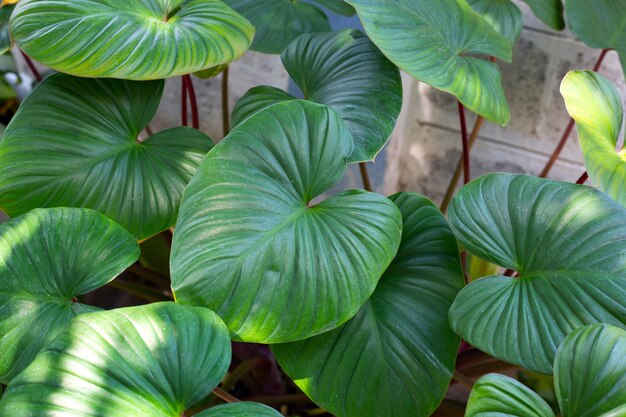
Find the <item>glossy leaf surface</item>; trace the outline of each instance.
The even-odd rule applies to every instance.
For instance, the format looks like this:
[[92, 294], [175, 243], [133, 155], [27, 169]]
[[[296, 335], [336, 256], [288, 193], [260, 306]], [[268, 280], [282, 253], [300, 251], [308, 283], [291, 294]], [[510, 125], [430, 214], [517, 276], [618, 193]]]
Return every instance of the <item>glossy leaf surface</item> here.
[[[283, 64], [295, 82], [303, 92], [306, 99], [329, 106], [340, 114], [351, 132], [355, 143], [354, 150], [349, 159], [353, 162], [373, 160], [388, 140], [394, 128], [402, 106], [402, 85], [398, 69], [359, 31], [345, 30], [339, 32], [303, 35], [289, 45], [282, 55]], [[233, 121], [235, 125], [253, 114], [275, 103], [296, 98], [273, 87], [255, 87], [241, 98], [233, 112]]]
[[13, 38], [22, 50], [38, 61], [58, 71], [84, 77], [107, 77], [140, 80], [165, 78], [197, 71], [236, 60], [247, 50], [252, 41], [254, 29], [248, 21], [218, 0], [94, 0], [86, 1], [64, 0], [21, 0], [15, 8], [10, 25]]
[[521, 33], [523, 22], [522, 14], [519, 8], [510, 0], [467, 0], [472, 8], [493, 26], [496, 31], [508, 39], [511, 43], [515, 43], [518, 39]]
[[442, 0], [435, 2], [428, 0], [348, 0], [355, 7], [369, 37], [392, 62], [413, 77], [434, 87], [452, 94], [469, 109], [500, 125], [506, 125], [510, 117], [509, 107], [502, 88], [501, 73], [497, 65], [474, 55], [489, 55], [510, 62], [512, 54], [512, 47], [509, 41], [497, 32], [463, 0]]
[[519, 279], [501, 276], [483, 278], [473, 282], [460, 292], [450, 311], [452, 329], [472, 345], [502, 360], [544, 373], [550, 373], [557, 348], [570, 332], [587, 324], [602, 322], [624, 327], [626, 323], [626, 255], [623, 249], [626, 242], [626, 210], [603, 193], [589, 187], [512, 174], [491, 174], [476, 180], [461, 189], [450, 206], [449, 216], [451, 225], [461, 244], [471, 253], [493, 263], [519, 272]]
[[258, 403], [248, 402], [239, 402], [235, 403], [225, 404], [214, 407], [195, 415], [197, 417], [281, 417], [283, 415], [277, 411], [267, 406]]
[[323, 11], [314, 5], [302, 1], [284, 0], [224, 0], [224, 2], [247, 18], [256, 28], [256, 35], [250, 49], [269, 54], [280, 54], [292, 40], [305, 33], [332, 31], [327, 17]]
[[624, 152], [617, 152], [616, 147], [618, 143], [624, 115], [622, 104], [617, 90], [608, 79], [599, 74], [589, 71], [571, 71], [564, 79], [561, 85], [561, 91], [570, 115], [576, 122], [581, 150], [585, 159], [585, 164], [591, 180], [602, 190], [622, 205], [626, 207], [626, 161]]
[[226, 327], [216, 314], [205, 308], [182, 306], [172, 303], [157, 303], [148, 305], [94, 313], [80, 316], [41, 353], [25, 371], [11, 382], [0, 405], [0, 413], [17, 417], [47, 417], [60, 415], [68, 417], [125, 417], [129, 415], [147, 417], [180, 417], [185, 409], [201, 400], [216, 387], [228, 369], [231, 355], [231, 348]]
[[441, 401], [449, 385], [460, 340], [449, 328], [447, 317], [448, 310], [458, 292], [464, 286], [456, 241], [444, 217], [430, 201], [418, 194], [400, 193], [390, 198], [401, 210], [404, 224], [401, 244], [397, 255], [381, 279], [373, 295], [354, 318], [337, 329], [300, 342], [274, 345], [272, 349], [281, 366], [303, 391], [323, 408], [340, 417], [416, 416], [423, 417], [431, 415]]
[[153, 117], [159, 104], [164, 81], [139, 82], [103, 79], [81, 79], [62, 74], [56, 74], [45, 79], [27, 98], [9, 125], [0, 144], [0, 207], [11, 216], [20, 215], [34, 208], [60, 206], [93, 208], [112, 218], [125, 227], [139, 239], [146, 238], [174, 225], [183, 190], [206, 152], [213, 146], [209, 136], [191, 128], [179, 127], [157, 133], [142, 143], [136, 139]]
[[554, 417], [554, 413], [548, 404], [536, 393], [516, 380], [506, 376], [497, 374], [489, 374], [482, 377], [474, 384], [468, 403], [465, 417]]
[[391, 201], [377, 194], [356, 190], [343, 192], [313, 205], [311, 200], [330, 189], [343, 176], [352, 147], [352, 137], [338, 114], [330, 108], [305, 101], [291, 101], [270, 107], [241, 124], [206, 157], [185, 193], [173, 242], [171, 263], [173, 289], [179, 302], [206, 306], [215, 310], [226, 322], [234, 339], [250, 342], [285, 342], [303, 339], [337, 327], [353, 316], [373, 292], [380, 277], [395, 255], [400, 241], [401, 219], [399, 211]]
[[131, 235], [119, 225], [95, 211], [83, 209], [58, 208], [54, 209], [39, 209], [0, 225], [0, 382], [7, 383], [28, 365], [35, 357], [76, 315], [89, 311], [94, 308], [72, 301], [73, 297], [89, 292], [107, 284], [139, 258], [139, 247]]

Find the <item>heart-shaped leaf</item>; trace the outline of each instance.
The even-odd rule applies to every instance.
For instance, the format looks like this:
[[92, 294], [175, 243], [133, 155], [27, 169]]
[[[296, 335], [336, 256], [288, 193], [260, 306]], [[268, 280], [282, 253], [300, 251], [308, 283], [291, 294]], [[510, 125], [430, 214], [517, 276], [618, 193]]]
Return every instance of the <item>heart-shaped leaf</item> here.
[[557, 352], [555, 363], [555, 384], [560, 407], [564, 417], [620, 417], [626, 415], [626, 331], [617, 327], [606, 325], [595, 325], [582, 328], [569, 335]]
[[483, 278], [473, 282], [460, 292], [450, 311], [450, 321], [454, 331], [471, 344], [495, 357], [539, 372], [550, 373], [557, 348], [569, 333], [579, 327], [600, 322], [624, 326], [626, 321], [626, 210], [603, 193], [589, 187], [512, 174], [491, 174], [476, 180], [461, 189], [450, 206], [449, 219], [457, 238], [468, 251], [488, 261], [519, 272], [519, 279], [501, 276]]
[[441, 0], [434, 2], [430, 0], [349, 0], [356, 10], [367, 33], [372, 40], [390, 60], [413, 77], [434, 87], [452, 94], [469, 109], [500, 125], [506, 125], [510, 117], [509, 108], [502, 87], [500, 70], [496, 64], [472, 55], [490, 55], [509, 62], [512, 56], [512, 44], [494, 29], [463, 0]]
[[124, 417], [131, 416], [154, 417], [180, 417], [187, 408], [207, 396], [218, 384], [228, 369], [231, 353], [230, 343], [226, 327], [216, 314], [205, 308], [182, 306], [167, 302], [83, 315], [73, 320], [68, 329], [62, 333], [10, 384], [0, 405], [0, 414], [18, 417], [45, 417], [56, 415], [83, 417]]
[[197, 417], [282, 417], [283, 415], [271, 408], [258, 403], [248, 402], [239, 402], [235, 403], [225, 404], [219, 406], [213, 407], [205, 411], [195, 415]]
[[202, 305], [214, 309], [226, 322], [234, 339], [249, 342], [277, 343], [299, 340], [336, 328], [356, 314], [375, 289], [377, 282], [397, 251], [401, 234], [401, 215], [392, 202], [380, 195], [358, 190], [343, 192], [313, 206], [310, 201], [334, 186], [343, 177], [352, 148], [352, 138], [340, 116], [330, 108], [305, 101], [295, 100], [275, 105], [250, 118], [233, 130], [227, 138], [212, 150], [203, 162], [185, 192], [172, 247], [172, 287], [179, 302]]
[[326, 14], [316, 6], [302, 1], [284, 0], [224, 0], [224, 2], [247, 18], [256, 27], [256, 35], [250, 49], [269, 54], [280, 54], [289, 43], [302, 34], [314, 32], [327, 32], [331, 30]]
[[561, 85], [561, 92], [564, 98], [569, 113], [576, 122], [580, 146], [585, 159], [585, 164], [591, 180], [602, 190], [626, 207], [626, 160], [624, 151], [617, 152], [616, 149], [623, 120], [623, 107], [617, 90], [608, 79], [596, 73], [589, 71], [571, 71], [564, 79]]
[[74, 316], [94, 309], [73, 301], [73, 297], [102, 287], [139, 258], [139, 247], [131, 235], [119, 225], [97, 212], [85, 209], [57, 208], [53, 209], [39, 209], [0, 225], [0, 382], [7, 383], [28, 365], [35, 357], [69, 322]]
[[21, 0], [15, 8], [10, 25], [13, 38], [22, 50], [40, 62], [58, 71], [84, 77], [107, 77], [140, 80], [165, 78], [197, 71], [236, 60], [247, 50], [253, 39], [254, 29], [246, 19], [218, 0], [136, 0], [130, 1], [104, 0], [77, 1], [73, 0]]
[[440, 403], [448, 388], [455, 362], [460, 339], [449, 329], [447, 317], [449, 307], [464, 284], [456, 241], [443, 216], [429, 200], [417, 194], [399, 193], [390, 198], [400, 209], [403, 219], [402, 241], [397, 255], [382, 277], [373, 295], [354, 318], [336, 330], [299, 342], [275, 345], [271, 347], [285, 372], [318, 404], [338, 417], [430, 416]]
[[494, 416], [503, 417], [554, 417], [554, 413], [548, 404], [536, 393], [516, 380], [506, 376], [497, 374], [489, 374], [480, 378], [474, 385], [468, 401], [465, 417], [490, 417]]
[[562, 30], [565, 26], [565, 22], [563, 14], [563, 5], [562, 0], [523, 0], [531, 9], [535, 15], [550, 27], [556, 30]]
[[317, 3], [325, 7], [329, 10], [335, 13], [346, 16], [353, 16], [356, 12], [354, 8], [342, 0], [313, 0]]
[[512, 43], [517, 41], [521, 33], [523, 23], [522, 14], [519, 8], [511, 0], [466, 0], [471, 7], [486, 20], [502, 35]]
[[105, 79], [81, 79], [62, 74], [56, 74], [45, 79], [26, 99], [9, 125], [0, 144], [0, 207], [11, 216], [19, 215], [37, 207], [88, 207], [102, 212], [125, 227], [139, 239], [146, 238], [174, 225], [183, 190], [203, 157], [212, 146], [210, 138], [197, 130], [180, 127], [157, 133], [141, 144], [137, 138], [156, 112], [163, 89], [163, 81], [139, 82]]
[[626, 73], [626, 31], [626, 0], [596, 0], [592, 2], [585, 0], [566, 0], [566, 15], [569, 28], [575, 36], [592, 48], [616, 49], [619, 54], [623, 69]]
[[[399, 71], [376, 47], [363, 33], [353, 30], [346, 30], [338, 32], [303, 35], [289, 45], [282, 55], [283, 64], [295, 82], [301, 89], [307, 99], [317, 103], [328, 105], [340, 114], [351, 132], [355, 143], [354, 151], [350, 157], [350, 162], [359, 162], [373, 159], [387, 142], [394, 128], [402, 106], [402, 86]], [[273, 87], [255, 87], [241, 98], [233, 112], [233, 123], [237, 124], [253, 114], [277, 102], [292, 100], [296, 98]]]

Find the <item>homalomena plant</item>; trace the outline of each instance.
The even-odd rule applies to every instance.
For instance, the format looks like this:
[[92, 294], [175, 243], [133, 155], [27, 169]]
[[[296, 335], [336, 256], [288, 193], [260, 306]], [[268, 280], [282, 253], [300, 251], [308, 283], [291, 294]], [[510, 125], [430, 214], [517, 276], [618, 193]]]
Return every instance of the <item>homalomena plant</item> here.
[[[523, 175], [493, 173], [470, 182], [470, 145], [465, 108], [477, 113], [476, 135], [484, 119], [505, 126], [511, 117], [496, 60], [510, 61], [523, 24], [519, 8], [510, 0], [254, 0], [4, 0], [0, 9], [0, 52], [18, 46], [39, 83], [14, 115], [0, 143], [0, 209], [13, 218], [0, 225], [0, 416], [25, 417], [262, 417], [328, 415], [340, 417], [517, 416], [554, 417], [555, 411], [531, 389], [511, 377], [493, 374], [506, 366], [552, 374], [562, 417], [626, 417], [626, 219], [623, 151], [618, 149], [624, 113], [617, 88], [596, 72], [576, 71], [567, 75], [560, 89], [577, 127], [588, 172], [598, 189]], [[365, 162], [375, 160], [390, 138], [403, 105], [400, 71], [456, 97], [463, 141], [464, 186], [451, 201], [447, 219], [427, 197], [404, 191], [388, 197], [372, 192]], [[602, 49], [597, 68], [610, 48], [625, 56], [625, 1], [524, 0], [545, 24], [559, 31], [567, 23], [575, 35], [590, 46]], [[231, 116], [228, 106], [228, 66], [249, 50], [281, 55], [283, 66], [304, 95], [267, 86], [254, 87], [239, 99]], [[224, 138], [218, 145], [197, 129], [201, 117], [191, 73], [204, 79], [222, 75]], [[150, 123], [158, 110], [167, 77], [183, 76], [182, 125], [153, 133]], [[444, 399], [452, 380], [474, 386], [466, 409]], [[336, 190], [350, 165], [359, 163], [366, 190]], [[332, 31], [326, 11], [360, 18], [364, 28]], [[59, 72], [42, 77], [30, 57]], [[112, 287], [137, 297], [128, 300]]]

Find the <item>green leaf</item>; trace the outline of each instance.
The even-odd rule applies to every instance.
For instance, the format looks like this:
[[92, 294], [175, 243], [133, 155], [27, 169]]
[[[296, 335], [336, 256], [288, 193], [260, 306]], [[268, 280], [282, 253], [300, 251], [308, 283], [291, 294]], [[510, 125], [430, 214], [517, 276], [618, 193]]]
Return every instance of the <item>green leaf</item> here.
[[212, 150], [203, 162], [185, 192], [172, 247], [172, 287], [179, 302], [202, 305], [214, 309], [227, 324], [234, 339], [249, 342], [276, 343], [300, 340], [335, 328], [354, 316], [373, 292], [380, 277], [395, 255], [401, 237], [401, 219], [399, 211], [392, 202], [378, 194], [357, 190], [343, 192], [316, 204], [310, 201], [333, 187], [343, 177], [352, 148], [352, 137], [338, 114], [330, 108], [305, 101], [293, 101], [275, 105], [250, 118], [233, 130], [227, 138]]
[[467, 0], [468, 4], [479, 14], [497, 30], [500, 34], [506, 38], [513, 44], [518, 40], [522, 30], [523, 20], [521, 11], [511, 0]]
[[315, 6], [302, 1], [284, 0], [224, 0], [224, 2], [247, 18], [256, 27], [256, 35], [251, 47], [252, 50], [270, 54], [280, 54], [292, 40], [305, 33], [332, 31], [327, 16], [322, 10]]
[[317, 3], [325, 7], [329, 10], [335, 13], [346, 16], [353, 16], [356, 12], [354, 8], [342, 0], [313, 0]]
[[[353, 136], [355, 144], [354, 150], [350, 157], [350, 162], [359, 162], [373, 159], [387, 142], [394, 128], [402, 106], [402, 85], [399, 71], [376, 47], [361, 31], [347, 29], [339, 32], [303, 35], [289, 45], [282, 55], [283, 64], [295, 82], [301, 89], [308, 100], [329, 106], [338, 112], [346, 123]], [[233, 112], [233, 120], [236, 125], [253, 114], [275, 103], [294, 99], [296, 98], [273, 87], [256, 87], [243, 96], [237, 104]]]
[[565, 21], [563, 15], [563, 5], [562, 0], [523, 0], [531, 9], [535, 15], [550, 27], [556, 30], [563, 30], [565, 26]]
[[216, 66], [203, 70], [194, 73], [195, 76], [202, 79], [209, 79], [215, 77], [220, 74], [227, 69], [229, 65], [227, 64], [224, 64]]
[[254, 29], [248, 21], [218, 0], [143, 0], [139, 1], [99, 0], [82, 1], [68, 0], [22, 0], [17, 4], [10, 23], [13, 39], [23, 51], [40, 62], [58, 71], [84, 77], [108, 77], [140, 80], [165, 78], [197, 71], [236, 60], [247, 50], [253, 39]]
[[267, 406], [258, 403], [248, 402], [238, 402], [236, 403], [224, 404], [219, 406], [213, 407], [205, 411], [195, 415], [195, 417], [282, 417], [282, 414], [275, 410]]
[[148, 305], [87, 314], [74, 319], [68, 329], [57, 337], [33, 362], [30, 366], [11, 382], [0, 405], [0, 414], [18, 417], [46, 417], [56, 415], [67, 417], [122, 417], [131, 416], [154, 417], [180, 417], [186, 408], [201, 400], [215, 388], [229, 368], [231, 350], [227, 329], [216, 314], [204, 308], [182, 306], [171, 303], [158, 303]]
[[402, 241], [397, 255], [381, 279], [373, 295], [354, 318], [336, 330], [299, 342], [275, 345], [271, 347], [282, 368], [308, 396], [323, 408], [340, 417], [414, 416], [427, 417], [437, 408], [448, 388], [454, 367], [460, 339], [449, 328], [447, 317], [448, 310], [457, 294], [464, 284], [456, 241], [444, 217], [430, 201], [417, 194], [401, 193], [390, 197], [402, 212], [403, 224]]
[[7, 383], [28, 365], [35, 357], [69, 322], [72, 318], [94, 308], [72, 302], [73, 297], [90, 292], [108, 283], [139, 258], [139, 247], [131, 235], [119, 225], [95, 211], [84, 209], [56, 208], [52, 209], [39, 209], [0, 225], [0, 382]]
[[566, 0], [566, 13], [568, 25], [573, 34], [589, 46], [593, 48], [604, 49], [615, 49], [619, 53], [623, 69], [626, 73], [626, 38], [626, 0], [596, 0], [592, 2], [584, 0]]
[[622, 205], [626, 207], [626, 190], [624, 186], [626, 179], [626, 153], [616, 151], [623, 120], [623, 107], [617, 90], [608, 79], [596, 73], [589, 71], [572, 71], [566, 75], [561, 85], [561, 93], [564, 98], [569, 113], [576, 122], [581, 150], [585, 159], [585, 164], [591, 180], [601, 189]]
[[0, 143], [0, 207], [10, 216], [20, 215], [36, 207], [64, 206], [93, 208], [112, 218], [125, 227], [139, 239], [146, 238], [174, 225], [183, 190], [205, 154], [212, 146], [211, 138], [192, 128], [179, 127], [157, 133], [144, 142], [138, 143], [137, 138], [156, 112], [163, 89], [163, 81], [139, 82], [104, 79], [81, 79], [62, 74], [56, 74], [47, 78], [28, 96], [7, 128], [4, 138]]
[[11, 37], [9, 30], [9, 21], [15, 5], [6, 5], [1, 7], [0, 8], [0, 54], [3, 54], [10, 50], [12, 44]]
[[460, 292], [450, 311], [450, 323], [455, 332], [480, 350], [505, 361], [547, 374], [551, 373], [554, 356], [558, 347], [570, 332], [587, 324], [603, 322], [623, 327], [626, 323], [626, 210], [603, 193], [589, 187], [512, 174], [491, 174], [476, 180], [461, 189], [450, 206], [449, 219], [459, 241], [469, 252], [493, 263], [519, 271], [520, 279], [501, 276], [486, 277], [473, 282]]
[[516, 380], [503, 375], [489, 374], [480, 378], [473, 387], [468, 402], [465, 417], [490, 417], [494, 416], [503, 417], [554, 417], [554, 413], [548, 404], [537, 394]]
[[626, 331], [617, 327], [605, 325], [594, 325], [582, 328], [569, 335], [559, 349], [555, 361], [555, 384], [560, 406], [564, 417], [621, 417], [626, 415], [626, 360]]
[[413, 77], [443, 91], [451, 93], [469, 109], [501, 125], [506, 125], [510, 117], [509, 107], [502, 88], [501, 73], [497, 65], [474, 55], [489, 55], [510, 62], [512, 55], [512, 44], [494, 29], [463, 0], [440, 0], [436, 2], [429, 0], [348, 0], [355, 7], [367, 34], [390, 60]]

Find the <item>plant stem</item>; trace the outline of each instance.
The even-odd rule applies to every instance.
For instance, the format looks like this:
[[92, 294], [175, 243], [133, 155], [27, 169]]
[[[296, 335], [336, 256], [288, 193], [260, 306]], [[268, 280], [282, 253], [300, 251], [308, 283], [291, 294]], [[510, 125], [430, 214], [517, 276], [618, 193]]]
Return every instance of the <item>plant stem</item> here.
[[213, 390], [213, 394], [225, 401], [226, 403], [240, 402], [240, 400], [218, 387], [217, 387]]
[[459, 372], [459, 371], [455, 370], [452, 377], [455, 381], [469, 388], [470, 389], [472, 389], [474, 382], [468, 377]]
[[470, 150], [466, 119], [465, 113], [465, 109], [463, 105], [460, 101], [457, 101], [459, 111], [459, 115], [461, 131], [463, 152], [463, 172], [464, 184], [469, 183], [471, 179], [470, 166]]
[[308, 404], [313, 402], [304, 394], [290, 394], [288, 395], [265, 396], [253, 397], [245, 400], [248, 401], [257, 402], [272, 406], [279, 406], [285, 404]]
[[181, 122], [182, 126], [188, 126], [187, 107], [187, 93], [186, 80], [184, 76], [181, 79], [182, 84], [181, 91]]
[[150, 136], [152, 136], [154, 133], [150, 125], [148, 124], [145, 129], [146, 133]]
[[224, 137], [230, 133], [230, 126], [229, 103], [229, 88], [228, 90], [229, 82], [229, 67], [226, 67], [222, 73], [222, 102], [221, 100], [222, 107], [222, 111], [223, 133]]
[[153, 302], [172, 301], [172, 298], [166, 296], [155, 290], [151, 288], [141, 284], [124, 282], [118, 281], [112, 281], [107, 285], [120, 290], [128, 293], [149, 302]]
[[138, 264], [133, 264], [135, 265], [130, 266], [128, 270], [139, 277], [151, 282], [155, 284], [160, 286], [169, 287], [170, 283], [166, 277], [144, 268]]
[[32, 60], [29, 56], [20, 49], [20, 51], [33, 75], [38, 82], [41, 82], [43, 78], [42, 77], [40, 73], [37, 69]]
[[588, 173], [586, 172], [585, 171], [577, 181], [576, 184], [581, 185], [585, 183], [587, 181], [588, 177]]
[[372, 186], [368, 172], [366, 163], [365, 162], [361, 162], [360, 164], [359, 162], [359, 167], [363, 183], [364, 189], [371, 192], [373, 190]]
[[199, 119], [197, 99], [194, 86], [193, 85], [193, 81], [190, 75], [187, 74], [183, 76], [184, 81], [185, 80], [187, 91], [189, 95], [190, 103], [191, 107], [192, 127], [199, 130]]
[[[540, 178], [546, 178], [550, 172], [560, 155], [570, 137], [575, 125], [574, 119], [570, 118], [567, 126], [560, 140], [545, 166], [540, 174]], [[600, 69], [605, 58], [610, 49], [603, 49], [596, 62], [594, 66], [593, 71], [597, 72]]]

